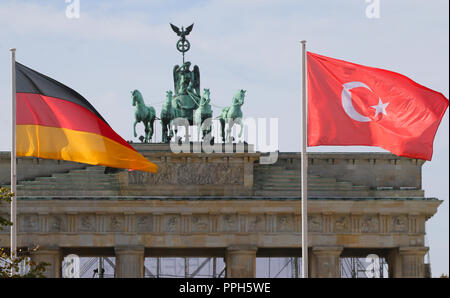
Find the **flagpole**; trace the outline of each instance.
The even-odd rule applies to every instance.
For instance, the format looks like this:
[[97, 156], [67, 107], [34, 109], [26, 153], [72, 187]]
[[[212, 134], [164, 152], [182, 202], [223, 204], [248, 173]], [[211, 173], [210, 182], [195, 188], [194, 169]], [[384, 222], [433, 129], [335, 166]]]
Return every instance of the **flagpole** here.
[[302, 48], [302, 139], [301, 162], [301, 203], [302, 225], [302, 278], [308, 278], [308, 230], [307, 223], [308, 225], [307, 200], [307, 168], [308, 164], [307, 149], [307, 110], [306, 87], [306, 40], [301, 40]]
[[[17, 239], [16, 204], [16, 85], [15, 62], [15, 58], [16, 48], [10, 49], [11, 53], [11, 57], [12, 89], [12, 132], [11, 167], [11, 192], [14, 194], [12, 198], [11, 205], [11, 221], [12, 223], [10, 233], [11, 233], [10, 242], [10, 247], [11, 261], [16, 257], [17, 247]], [[12, 269], [12, 274], [14, 274], [14, 269]]]

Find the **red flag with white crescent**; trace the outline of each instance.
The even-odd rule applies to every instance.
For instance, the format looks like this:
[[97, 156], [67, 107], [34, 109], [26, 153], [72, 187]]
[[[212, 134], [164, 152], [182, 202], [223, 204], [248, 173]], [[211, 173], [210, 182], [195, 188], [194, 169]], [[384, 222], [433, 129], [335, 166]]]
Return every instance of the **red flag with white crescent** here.
[[377, 146], [385, 149], [399, 156], [428, 160], [432, 158], [434, 138], [442, 118], [449, 104], [448, 99], [442, 94], [423, 86], [400, 74], [386, 70], [360, 65], [307, 52], [308, 70], [308, 146], [331, 145], [352, 145]]

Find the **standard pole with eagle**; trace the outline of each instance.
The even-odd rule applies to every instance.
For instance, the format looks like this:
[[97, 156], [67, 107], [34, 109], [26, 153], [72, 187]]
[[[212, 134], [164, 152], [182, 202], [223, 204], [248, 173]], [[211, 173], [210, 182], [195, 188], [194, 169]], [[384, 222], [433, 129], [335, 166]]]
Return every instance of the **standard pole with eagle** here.
[[183, 28], [185, 27], [181, 27], [181, 30], [176, 26], [170, 23], [170, 25], [173, 30], [180, 38], [177, 43], [176, 46], [179, 51], [182, 52], [183, 60], [183, 65], [185, 62], [184, 55], [190, 48], [190, 43], [186, 38], [187, 35], [192, 31], [194, 24], [192, 24], [185, 29]]

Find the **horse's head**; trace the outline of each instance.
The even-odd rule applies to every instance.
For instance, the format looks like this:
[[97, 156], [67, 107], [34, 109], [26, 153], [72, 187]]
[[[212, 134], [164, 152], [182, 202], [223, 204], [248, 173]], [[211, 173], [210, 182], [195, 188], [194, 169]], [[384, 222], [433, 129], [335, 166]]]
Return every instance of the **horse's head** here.
[[234, 96], [232, 102], [233, 105], [243, 105], [244, 103], [244, 99], [246, 91], [246, 90], [241, 89], [237, 91], [237, 92]]
[[172, 99], [173, 92], [171, 90], [167, 90], [169, 91], [166, 91], [166, 101], [171, 101]]
[[164, 104], [169, 107], [171, 106], [173, 94], [171, 90], [167, 90], [169, 91], [166, 91], [166, 99]]
[[136, 90], [131, 91], [132, 97], [132, 105], [135, 106], [136, 106], [137, 101], [140, 99], [142, 99], [142, 95], [139, 90], [135, 89]]
[[205, 88], [204, 87], [202, 96], [201, 98], [201, 102], [199, 103], [204, 104], [208, 104], [210, 101], [210, 92], [209, 88]]

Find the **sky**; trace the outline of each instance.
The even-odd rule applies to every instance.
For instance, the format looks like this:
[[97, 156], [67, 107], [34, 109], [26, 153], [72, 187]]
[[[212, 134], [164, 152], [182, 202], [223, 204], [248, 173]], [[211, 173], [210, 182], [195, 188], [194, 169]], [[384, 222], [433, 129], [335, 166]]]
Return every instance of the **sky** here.
[[[301, 71], [300, 40], [306, 40], [309, 51], [339, 59], [398, 72], [429, 88], [441, 92], [448, 98], [449, 90], [449, 2], [445, 0], [379, 0], [379, 18], [368, 18], [366, 14], [368, 3], [364, 0], [335, 1], [331, 0], [302, 1], [298, 0], [204, 0], [186, 1], [164, 0], [80, 0], [80, 18], [67, 18], [66, 7], [75, 0], [1, 0], [0, 5], [0, 97], [3, 107], [0, 118], [0, 151], [10, 151], [10, 48], [16, 47], [18, 61], [71, 87], [87, 98], [117, 132], [127, 140], [135, 140], [132, 135], [133, 112], [130, 91], [136, 89], [141, 91], [147, 104], [153, 104], [159, 114], [166, 90], [173, 89], [172, 71], [174, 64], [181, 64], [181, 57], [174, 47], [178, 37], [170, 30], [169, 23], [185, 27], [195, 22], [193, 31], [189, 36], [192, 48], [186, 55], [187, 60], [200, 66], [202, 88], [211, 89], [211, 102], [219, 107], [229, 105], [232, 97], [239, 88], [247, 90], [243, 112], [246, 117], [279, 118], [279, 151], [300, 151], [300, 121]], [[433, 160], [423, 166], [423, 187], [426, 197], [435, 197], [444, 201], [436, 215], [427, 222], [427, 238], [434, 277], [449, 271], [449, 118], [447, 109], [435, 139]], [[373, 147], [313, 147], [309, 151], [368, 151], [385, 152]], [[215, 117], [221, 111], [214, 108]], [[138, 126], [138, 131], [142, 134], [143, 128]]]

